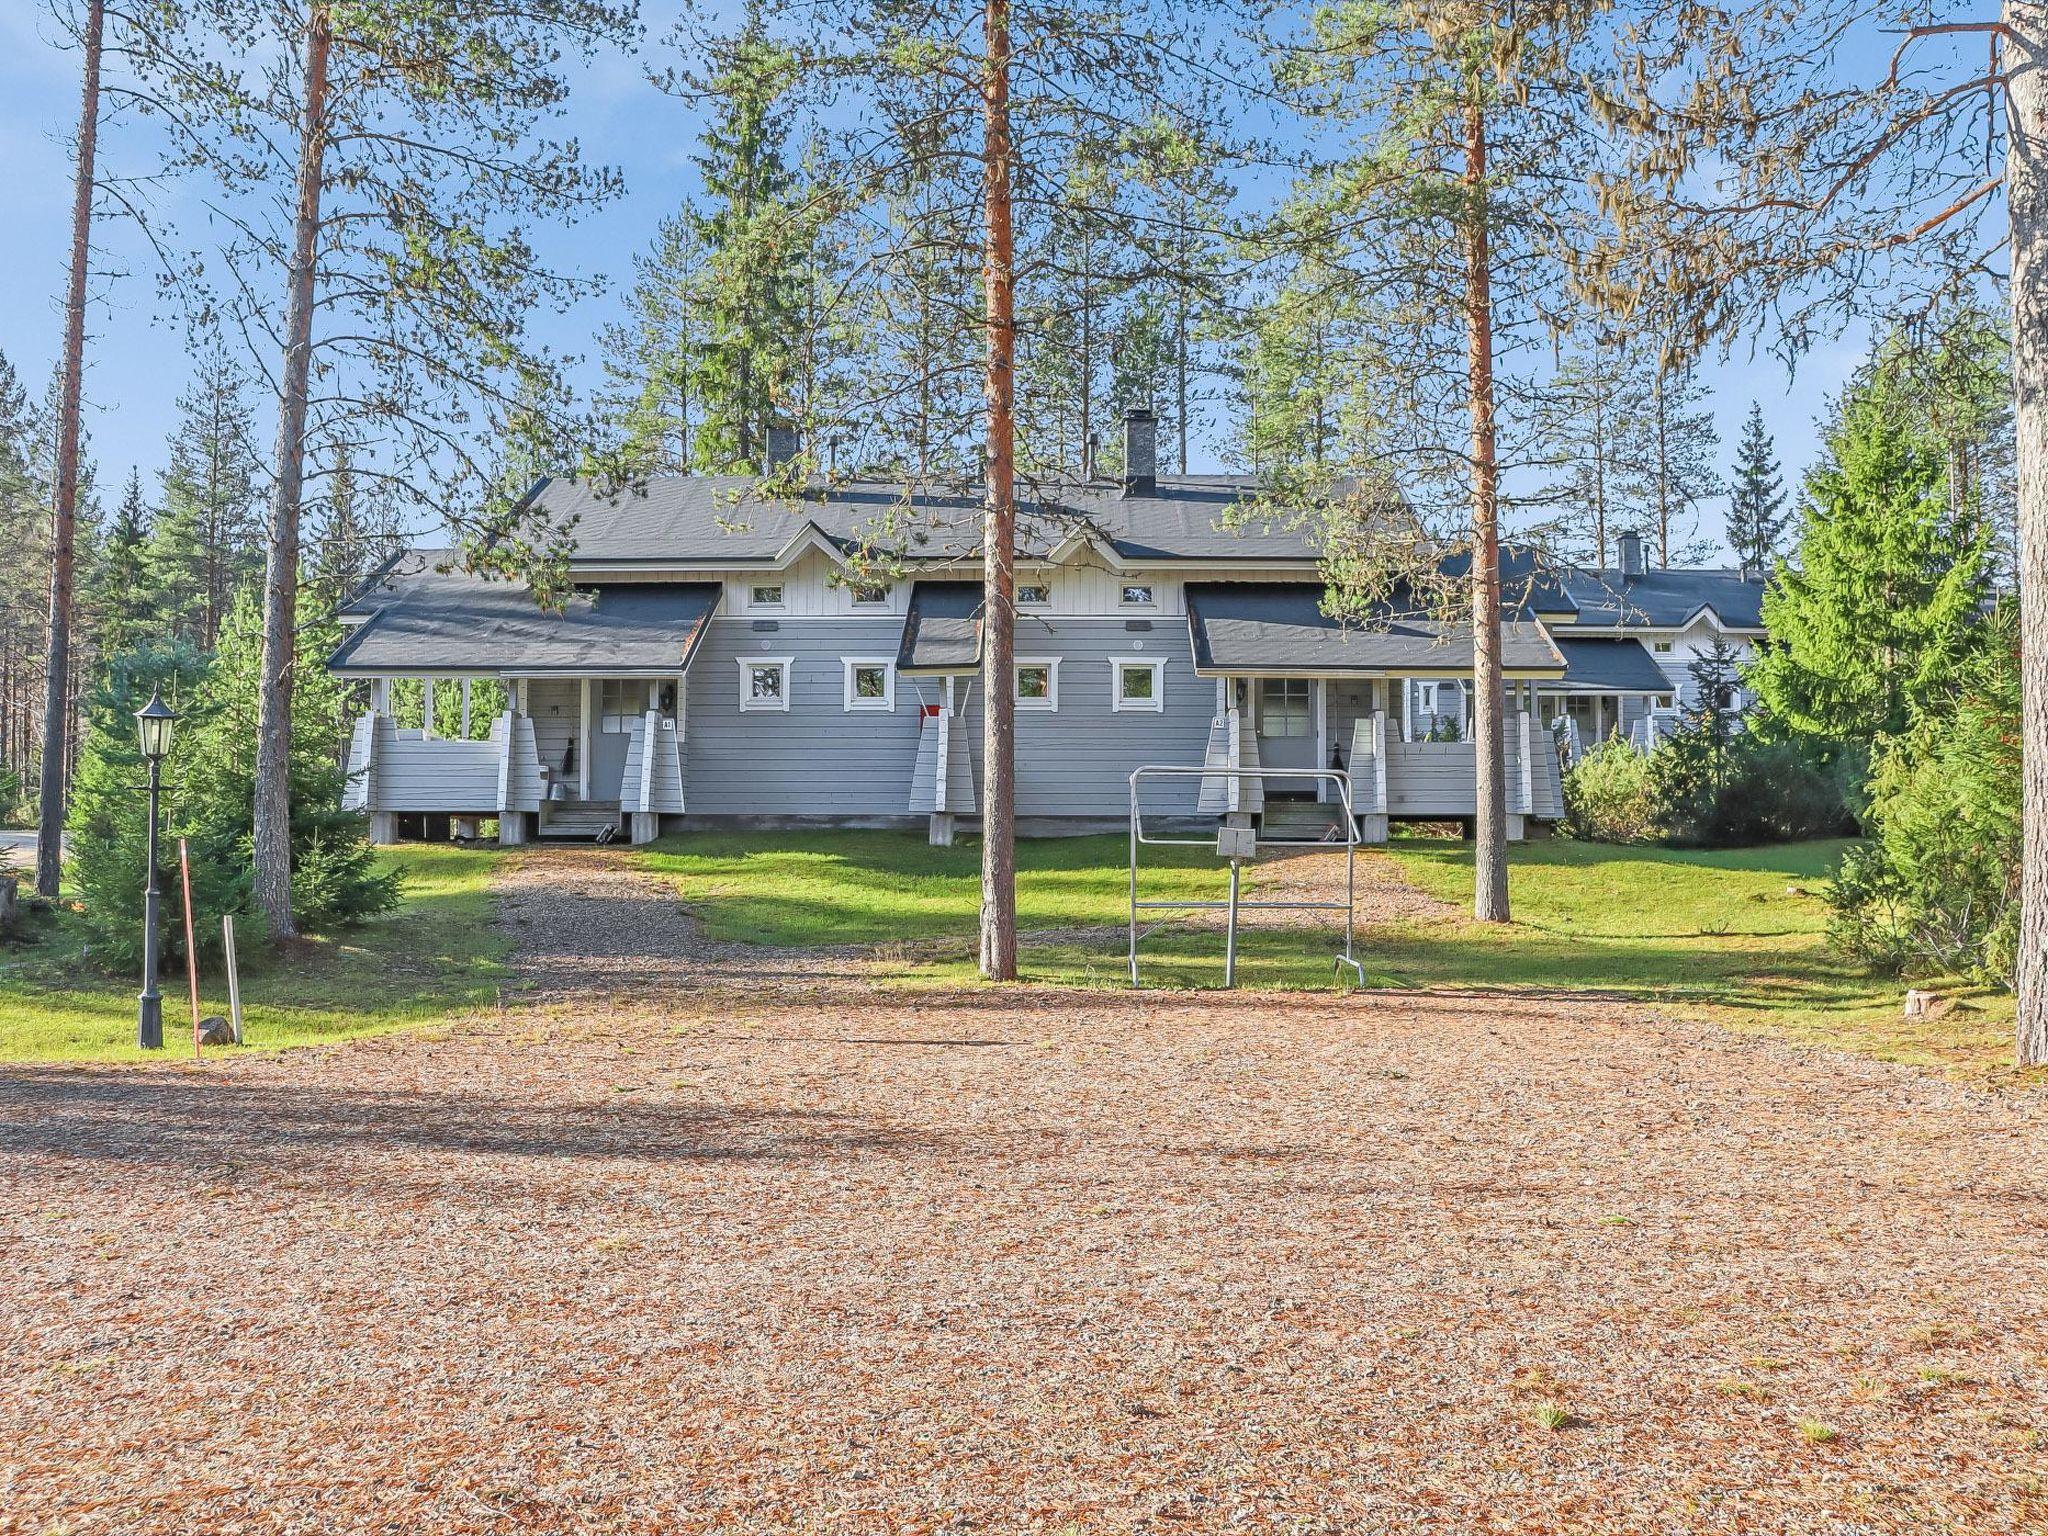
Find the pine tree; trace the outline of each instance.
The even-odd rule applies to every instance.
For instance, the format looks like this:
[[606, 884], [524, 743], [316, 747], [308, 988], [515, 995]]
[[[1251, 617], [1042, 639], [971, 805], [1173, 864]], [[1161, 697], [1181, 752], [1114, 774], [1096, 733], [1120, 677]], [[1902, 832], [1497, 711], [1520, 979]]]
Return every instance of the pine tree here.
[[1988, 539], [1978, 519], [1952, 515], [1942, 448], [1910, 435], [1885, 407], [1879, 391], [1867, 388], [1846, 397], [1827, 439], [1825, 459], [1808, 476], [1797, 550], [1764, 591], [1763, 616], [1770, 638], [1748, 678], [1777, 726], [1796, 734], [1869, 745], [1905, 730], [1912, 713], [1947, 691], [1980, 641], [1988, 592]]
[[1760, 404], [1753, 402], [1746, 418], [1732, 475], [1726, 535], [1729, 547], [1745, 567], [1761, 572], [1769, 570], [1787, 521], [1783, 485], [1772, 437], [1766, 432]]

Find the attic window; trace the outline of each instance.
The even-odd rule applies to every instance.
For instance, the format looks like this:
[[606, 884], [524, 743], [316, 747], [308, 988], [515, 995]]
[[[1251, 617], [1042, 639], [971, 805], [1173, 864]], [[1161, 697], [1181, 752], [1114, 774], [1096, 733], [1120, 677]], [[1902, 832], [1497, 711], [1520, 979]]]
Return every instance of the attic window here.
[[1653, 649], [1656, 654], [1670, 654], [1673, 650], [1673, 642], [1667, 639], [1653, 641]]
[[859, 582], [851, 584], [850, 588], [852, 601], [855, 605], [868, 606], [886, 604], [889, 600], [891, 588], [889, 584], [884, 582]]
[[749, 606], [755, 608], [780, 608], [785, 605], [784, 587], [781, 583], [752, 585], [749, 590]]
[[1016, 604], [1021, 607], [1044, 607], [1050, 605], [1050, 590], [1047, 584], [1022, 584], [1016, 588]]
[[1122, 586], [1120, 601], [1123, 606], [1152, 606], [1155, 601], [1154, 585], [1147, 583], [1127, 584]]

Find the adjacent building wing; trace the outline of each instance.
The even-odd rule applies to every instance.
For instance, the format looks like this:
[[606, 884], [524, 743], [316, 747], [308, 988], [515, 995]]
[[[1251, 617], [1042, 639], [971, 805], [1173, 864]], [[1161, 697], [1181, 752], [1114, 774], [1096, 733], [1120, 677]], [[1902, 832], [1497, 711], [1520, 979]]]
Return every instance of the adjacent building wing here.
[[[1312, 583], [1190, 583], [1185, 590], [1195, 669], [1203, 675], [1263, 675], [1453, 676], [1470, 674], [1473, 664], [1471, 625], [1391, 611], [1367, 623], [1341, 621], [1322, 612], [1323, 587]], [[1562, 676], [1566, 665], [1539, 622], [1514, 619], [1503, 624], [1503, 664], [1508, 678], [1554, 680]]]

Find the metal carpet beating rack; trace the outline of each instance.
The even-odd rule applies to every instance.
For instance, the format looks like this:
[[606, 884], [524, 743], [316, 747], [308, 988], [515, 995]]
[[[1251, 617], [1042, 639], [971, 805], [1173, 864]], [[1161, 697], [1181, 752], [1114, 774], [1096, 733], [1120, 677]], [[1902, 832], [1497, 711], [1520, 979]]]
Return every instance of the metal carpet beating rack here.
[[[1130, 827], [1128, 967], [1132, 987], [1140, 985], [1138, 956], [1140, 910], [1227, 910], [1224, 987], [1235, 985], [1239, 915], [1242, 910], [1342, 910], [1345, 915], [1343, 951], [1333, 961], [1333, 971], [1351, 970], [1359, 986], [1364, 986], [1364, 971], [1355, 956], [1355, 851], [1360, 842], [1348, 774], [1341, 771], [1292, 768], [1236, 768], [1147, 765], [1130, 773]], [[1326, 838], [1260, 838], [1246, 812], [1228, 812], [1213, 842], [1219, 857], [1230, 860], [1229, 897], [1221, 901], [1140, 901], [1138, 894], [1139, 849], [1143, 846], [1212, 846], [1210, 838], [1147, 835], [1140, 803], [1140, 787], [1143, 780], [1178, 778], [1252, 780], [1283, 779], [1296, 783], [1312, 780], [1334, 784], [1343, 813], [1345, 868], [1344, 901], [1243, 901], [1240, 896], [1242, 865], [1256, 856], [1261, 842], [1270, 847], [1331, 847]]]

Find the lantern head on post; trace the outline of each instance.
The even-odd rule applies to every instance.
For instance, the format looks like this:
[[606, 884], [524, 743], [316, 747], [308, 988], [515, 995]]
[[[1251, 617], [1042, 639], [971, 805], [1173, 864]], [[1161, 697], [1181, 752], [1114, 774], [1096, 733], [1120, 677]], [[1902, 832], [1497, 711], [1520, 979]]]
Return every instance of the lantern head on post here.
[[179, 717], [161, 699], [160, 691], [153, 691], [151, 699], [136, 715], [141, 749], [144, 758], [153, 763], [162, 761], [169, 752], [174, 721]]

